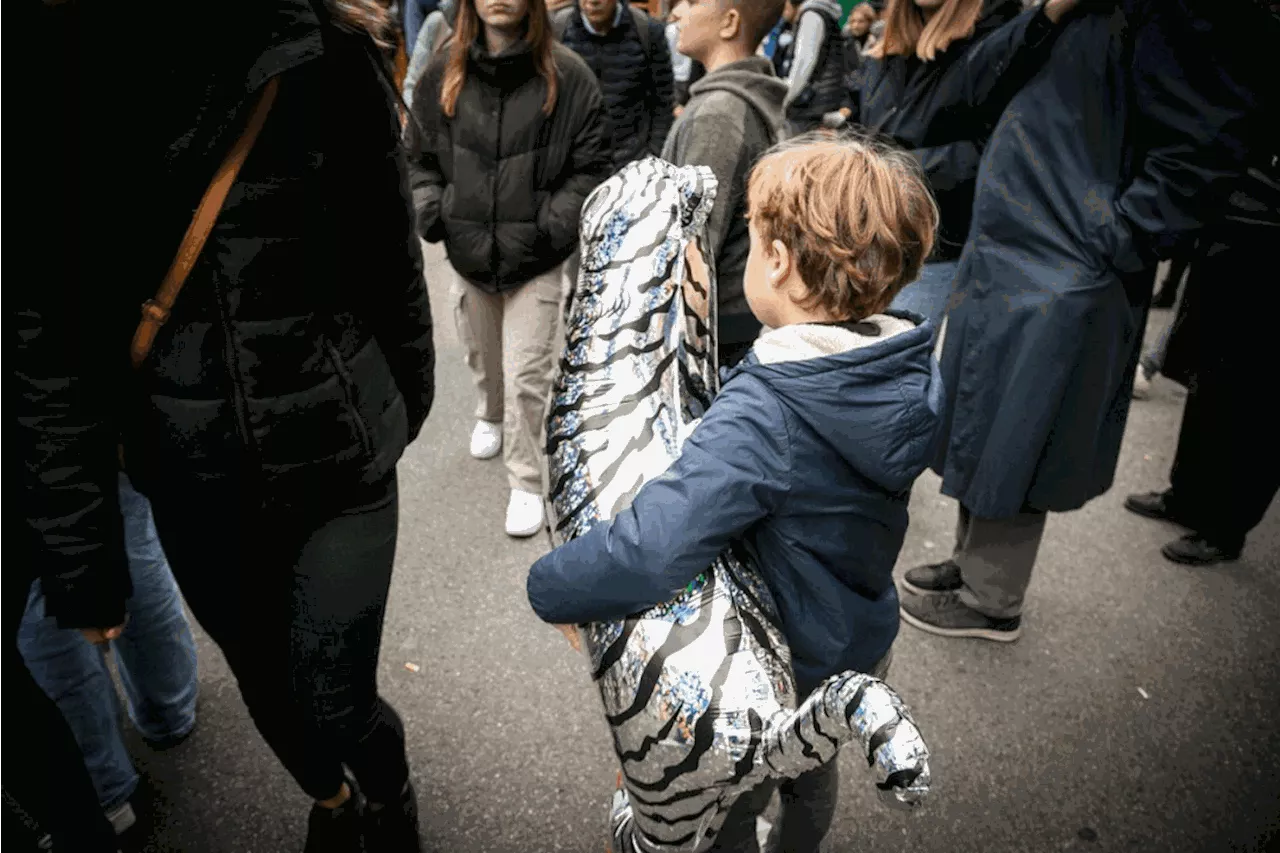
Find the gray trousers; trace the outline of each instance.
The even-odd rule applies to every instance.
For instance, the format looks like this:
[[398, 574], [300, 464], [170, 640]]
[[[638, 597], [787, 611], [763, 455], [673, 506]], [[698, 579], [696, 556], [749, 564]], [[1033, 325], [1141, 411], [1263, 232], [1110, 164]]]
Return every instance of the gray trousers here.
[[1025, 511], [1011, 518], [991, 519], [974, 517], [962, 504], [959, 509], [956, 544], [952, 559], [959, 567], [964, 586], [959, 593], [960, 600], [967, 606], [992, 618], [1005, 619], [1020, 615], [1045, 527], [1047, 514], [1039, 511]]

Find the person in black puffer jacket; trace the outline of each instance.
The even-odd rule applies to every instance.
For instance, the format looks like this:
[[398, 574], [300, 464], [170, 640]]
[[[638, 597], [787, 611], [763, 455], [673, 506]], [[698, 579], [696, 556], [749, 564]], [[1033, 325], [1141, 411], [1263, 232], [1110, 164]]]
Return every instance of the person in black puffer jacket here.
[[960, 253], [967, 237], [979, 160], [992, 127], [1006, 103], [1048, 57], [1056, 20], [1060, 19], [1064, 0], [1052, 0], [1043, 7], [1023, 12], [1017, 0], [941, 0], [930, 5], [912, 0], [891, 0], [886, 11], [884, 38], [865, 55], [859, 78], [857, 123], [869, 131], [885, 135], [919, 157], [940, 209], [940, 225], [935, 250], [918, 281], [901, 290], [892, 307], [921, 314], [938, 326], [944, 314]]
[[[417, 815], [399, 717], [377, 693], [377, 663], [398, 527], [396, 462], [420, 430], [432, 404], [434, 360], [431, 318], [404, 176], [394, 89], [380, 50], [390, 43], [391, 20], [376, 0], [292, 0], [212, 6], [181, 43], [161, 37], [167, 4], [141, 0], [126, 18], [99, 3], [68, 4], [77, 32], [95, 35], [74, 58], [77, 84], [56, 103], [85, 127], [125, 127], [125, 134], [99, 134], [93, 159], [77, 154], [55, 164], [76, 191], [61, 201], [74, 213], [74, 233], [45, 224], [31, 251], [58, 264], [18, 293], [22, 346], [17, 354], [29, 529], [39, 533], [39, 563], [49, 566], [48, 605], [61, 624], [107, 635], [123, 621], [123, 588], [91, 582], [101, 565], [123, 565], [122, 523], [116, 498], [120, 442], [127, 475], [152, 504], [158, 535], [188, 606], [225, 655], [260, 733], [303, 790], [314, 800], [306, 851], [418, 850]], [[279, 93], [169, 317], [137, 371], [129, 364], [139, 304], [155, 295], [207, 186], [272, 78]], [[83, 228], [85, 186], [114, 207], [91, 228]], [[349, 770], [365, 797], [352, 800]]]
[[552, 14], [553, 29], [564, 44], [584, 59], [598, 80], [603, 95], [610, 131], [609, 144], [614, 170], [649, 155], [659, 156], [673, 122], [675, 101], [672, 59], [663, 25], [629, 4], [628, 0], [584, 0]]
[[406, 139], [412, 153], [411, 178], [421, 237], [430, 242], [444, 242], [455, 277], [451, 289], [455, 316], [480, 395], [470, 449], [475, 458], [491, 458], [504, 448], [510, 490], [506, 529], [511, 536], [530, 536], [542, 528], [544, 487], [541, 439], [564, 298], [567, 294], [566, 263], [577, 247], [580, 212], [587, 195], [610, 174], [601, 95], [595, 79], [582, 59], [553, 39], [543, 0], [506, 0], [500, 6], [461, 0], [452, 42], [433, 57], [416, 89]]

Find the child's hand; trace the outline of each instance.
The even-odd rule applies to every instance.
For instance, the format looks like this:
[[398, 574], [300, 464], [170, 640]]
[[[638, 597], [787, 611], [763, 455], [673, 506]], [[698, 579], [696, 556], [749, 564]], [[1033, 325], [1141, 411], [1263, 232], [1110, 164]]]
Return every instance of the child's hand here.
[[575, 652], [581, 652], [580, 640], [576, 626], [569, 624], [557, 624], [553, 626], [558, 629], [566, 638]]

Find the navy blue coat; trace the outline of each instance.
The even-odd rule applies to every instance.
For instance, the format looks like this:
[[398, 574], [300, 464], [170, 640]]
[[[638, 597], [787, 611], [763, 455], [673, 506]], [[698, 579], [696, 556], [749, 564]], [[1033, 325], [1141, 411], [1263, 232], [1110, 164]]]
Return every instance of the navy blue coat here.
[[[1248, 120], [1265, 79], [1255, 67], [1268, 52], [1258, 43], [1270, 36], [1269, 16], [1249, 4], [1192, 4], [1189, 0], [1121, 0], [1110, 10], [1087, 9], [1064, 23], [1047, 63], [1010, 102], [989, 142], [981, 162], [969, 241], [961, 258], [941, 362], [947, 389], [946, 440], [934, 468], [943, 476], [942, 490], [980, 517], [1005, 518], [1025, 509], [1071, 511], [1109, 488], [1114, 477], [1151, 290], [1152, 265], [1180, 240], [1192, 235], [1244, 168]], [[1248, 26], [1245, 15], [1256, 12], [1259, 22]]]
[[859, 72], [858, 123], [869, 130], [883, 134], [918, 157], [940, 208], [940, 223], [932, 261], [953, 261], [959, 258], [969, 230], [979, 160], [988, 135], [1019, 85], [1038, 69], [1048, 55], [1054, 28], [1040, 7], [1023, 11], [1017, 0], [988, 0], [972, 36], [952, 43], [932, 61], [924, 62], [914, 55], [867, 58]]
[[831, 674], [849, 669], [867, 671], [886, 654], [898, 631], [898, 602], [891, 574], [907, 528], [909, 491], [933, 452], [941, 405], [941, 386], [931, 348], [932, 325], [927, 324], [839, 355], [761, 365], [753, 351], [734, 371], [670, 469], [641, 488], [629, 508], [537, 561], [529, 574], [528, 591], [532, 607], [546, 622], [577, 623], [621, 618], [667, 600], [707, 567], [732, 540], [740, 540], [755, 557], [776, 602], [791, 649], [799, 689], [806, 693]]

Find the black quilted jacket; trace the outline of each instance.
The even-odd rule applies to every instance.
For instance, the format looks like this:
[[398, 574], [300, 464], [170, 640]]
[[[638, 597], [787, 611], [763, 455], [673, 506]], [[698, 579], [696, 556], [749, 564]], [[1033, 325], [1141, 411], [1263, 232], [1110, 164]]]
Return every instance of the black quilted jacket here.
[[581, 59], [560, 44], [553, 45], [558, 89], [556, 106], [549, 117], [542, 112], [546, 91], [545, 81], [536, 72], [528, 43], [521, 41], [499, 57], [491, 57], [479, 42], [470, 49], [466, 78], [452, 119], [444, 115], [438, 100], [448, 50], [434, 56], [416, 89], [406, 139], [413, 160], [410, 173], [420, 232], [428, 242], [444, 241], [451, 265], [466, 279], [491, 293], [513, 289], [564, 262], [577, 245], [581, 208], [588, 194], [611, 174], [603, 136], [603, 113], [598, 85]]
[[[584, 59], [599, 81], [609, 125], [609, 148], [615, 170], [647, 155], [659, 156], [674, 119], [674, 79], [669, 48], [662, 23], [633, 13], [624, 0], [618, 0], [622, 10], [618, 24], [602, 37], [588, 31], [576, 4], [558, 13], [567, 17], [562, 38], [564, 44]], [[644, 21], [649, 30], [647, 52], [637, 28], [637, 19]]]
[[[51, 217], [26, 248], [45, 268], [29, 287], [10, 290], [21, 319], [19, 419], [27, 487], [25, 513], [42, 561], [51, 608], [65, 625], [112, 625], [122, 585], [104, 580], [123, 562], [116, 501], [117, 442], [123, 441], [128, 474], [144, 494], [176, 497], [210, 482], [234, 483], [247, 511], [269, 507], [313, 510], [387, 474], [423, 424], [432, 403], [434, 361], [431, 318], [400, 155], [399, 126], [372, 41], [331, 24], [320, 2], [279, 0], [269, 4], [236, 1], [211, 12], [182, 44], [171, 44], [88, 3], [65, 10], [67, 88], [49, 90], [50, 111], [93, 126], [122, 128], [95, 143], [98, 160], [59, 152], [56, 123], [29, 160], [32, 173], [64, 176], [32, 186], [33, 200], [47, 193]], [[215, 228], [142, 369], [131, 371], [127, 358], [140, 304], [155, 292], [216, 166], [236, 138], [261, 87], [270, 76], [280, 77], [278, 99], [226, 202]]]

